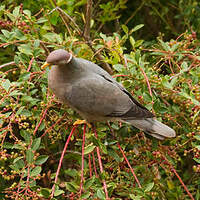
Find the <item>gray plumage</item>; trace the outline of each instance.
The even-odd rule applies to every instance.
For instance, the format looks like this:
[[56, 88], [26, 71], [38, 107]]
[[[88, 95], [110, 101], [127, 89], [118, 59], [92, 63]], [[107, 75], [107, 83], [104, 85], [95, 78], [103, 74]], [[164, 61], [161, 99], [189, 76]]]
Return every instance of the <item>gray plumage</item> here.
[[169, 127], [154, 119], [154, 115], [132, 97], [130, 93], [120, 84], [111, 77], [107, 72], [97, 65], [84, 59], [74, 57], [66, 51], [59, 49], [61, 50], [56, 50], [50, 53], [47, 59], [47, 63], [54, 65], [51, 69], [48, 76], [48, 83], [54, 94], [62, 101], [78, 112], [81, 116], [89, 122], [112, 120], [116, 120], [123, 121], [132, 125], [159, 139], [163, 139], [167, 137], [175, 137], [175, 131]]

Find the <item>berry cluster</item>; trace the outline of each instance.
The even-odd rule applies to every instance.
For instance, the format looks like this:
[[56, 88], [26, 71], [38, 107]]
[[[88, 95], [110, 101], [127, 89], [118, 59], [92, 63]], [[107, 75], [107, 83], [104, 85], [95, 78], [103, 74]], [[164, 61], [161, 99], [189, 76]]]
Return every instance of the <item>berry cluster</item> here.
[[28, 25], [27, 24], [25, 21], [20, 21], [16, 22], [16, 23], [15, 25], [12, 21], [6, 20], [0, 20], [0, 29], [12, 30], [13, 26], [17, 27], [19, 29], [25, 33], [25, 34], [30, 32], [30, 26]]

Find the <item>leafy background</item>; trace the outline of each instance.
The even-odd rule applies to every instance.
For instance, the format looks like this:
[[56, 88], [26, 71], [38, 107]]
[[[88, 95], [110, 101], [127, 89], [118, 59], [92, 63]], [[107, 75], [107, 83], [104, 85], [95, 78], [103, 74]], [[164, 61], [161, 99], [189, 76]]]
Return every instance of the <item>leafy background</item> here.
[[[74, 0], [68, 1], [60, 0], [20, 1], [6, 0], [1, 2], [0, 11], [0, 26], [1, 30], [0, 39], [0, 140], [0, 199], [48, 199], [51, 194], [59, 161], [66, 140], [73, 127], [73, 123], [79, 116], [72, 110], [58, 101], [47, 88], [47, 72], [40, 69], [50, 51], [55, 49], [64, 48], [77, 57], [81, 57], [92, 61], [98, 64], [109, 72], [132, 93], [135, 98], [155, 113], [158, 119], [173, 128], [177, 134], [176, 138], [161, 142], [126, 124], [112, 123], [97, 123], [97, 129], [98, 139], [91, 129], [87, 128], [84, 155], [84, 174], [81, 176], [83, 127], [76, 128], [68, 146], [54, 191], [54, 199], [105, 199], [105, 193], [102, 184], [105, 180], [107, 185], [108, 195], [111, 199], [200, 199], [200, 102], [200, 62], [199, 51], [200, 3], [196, 0], [172, 0], [168, 1], [158, 0], [143, 1], [119, 0], [112, 1], [94, 0], [91, 6], [91, 0]], [[100, 172], [96, 151], [99, 147], [104, 171]], [[131, 165], [141, 186], [136, 182], [130, 168], [124, 158], [122, 152], [125, 154]], [[80, 196], [81, 177], [84, 178], [82, 192]]]

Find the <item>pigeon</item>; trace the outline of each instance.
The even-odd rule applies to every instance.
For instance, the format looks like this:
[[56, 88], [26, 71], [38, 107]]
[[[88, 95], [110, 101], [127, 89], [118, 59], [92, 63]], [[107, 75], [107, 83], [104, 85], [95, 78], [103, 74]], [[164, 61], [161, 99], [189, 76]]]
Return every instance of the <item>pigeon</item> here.
[[155, 119], [154, 114], [136, 100], [133, 97], [129, 92], [108, 73], [98, 65], [85, 59], [75, 57], [70, 53], [62, 49], [58, 49], [51, 52], [48, 56], [45, 63], [42, 67], [42, 70], [48, 66], [52, 66], [49, 71], [48, 76], [48, 85], [57, 98], [80, 114], [81, 117], [88, 123], [92, 123], [100, 121], [116, 120], [127, 123], [133, 126], [158, 139], [162, 140], [166, 138], [171, 138], [177, 136], [174, 130], [166, 125]]

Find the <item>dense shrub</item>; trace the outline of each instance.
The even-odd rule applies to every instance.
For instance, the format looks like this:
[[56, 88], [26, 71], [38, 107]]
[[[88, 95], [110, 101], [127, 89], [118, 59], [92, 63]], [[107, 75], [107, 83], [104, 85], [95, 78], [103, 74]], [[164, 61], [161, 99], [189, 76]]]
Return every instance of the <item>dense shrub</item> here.
[[[0, 40], [1, 69], [0, 78], [0, 142], [1, 146], [0, 159], [0, 197], [7, 199], [49, 199], [54, 182], [59, 161], [66, 140], [73, 127], [73, 123], [79, 116], [72, 110], [58, 101], [47, 87], [47, 71], [42, 71], [40, 68], [49, 52], [54, 49], [65, 48], [75, 56], [84, 58], [97, 63], [107, 70], [132, 93], [135, 98], [156, 114], [157, 118], [176, 130], [177, 137], [171, 140], [159, 141], [128, 125], [115, 122], [97, 124], [98, 139], [92, 130], [87, 127], [84, 154], [84, 176], [82, 199], [104, 199], [105, 195], [102, 182], [106, 181], [109, 197], [115, 199], [200, 199], [199, 189], [200, 155], [200, 67], [198, 31], [198, 1], [194, 2], [185, 10], [190, 1], [166, 1], [145, 1], [138, 7], [139, 1], [98, 1], [93, 4], [93, 14], [89, 25], [90, 16], [86, 10], [90, 10], [85, 1], [59, 1], [58, 5], [63, 9], [52, 10], [55, 5], [43, 0], [39, 10], [35, 1], [24, 1], [24, 5], [16, 1], [4, 2], [0, 8], [0, 25], [1, 29]], [[80, 193], [82, 155], [81, 151], [82, 143], [83, 127], [79, 126], [74, 132], [66, 152], [63, 163], [55, 189], [54, 199], [78, 199]], [[155, 22], [159, 30], [147, 32], [148, 25], [145, 21], [151, 16], [150, 22]], [[104, 171], [100, 174], [96, 150], [98, 146], [100, 150]], [[134, 170], [139, 182], [136, 182], [131, 170], [124, 158], [124, 152]], [[176, 26], [176, 31], [173, 30], [176, 19], [184, 26]], [[136, 14], [130, 13], [132, 6], [135, 10]], [[138, 20], [130, 21], [125, 21], [130, 18]], [[144, 16], [140, 12], [146, 11]]]

